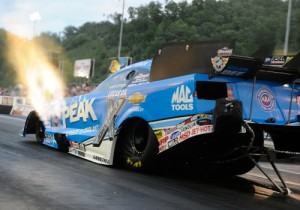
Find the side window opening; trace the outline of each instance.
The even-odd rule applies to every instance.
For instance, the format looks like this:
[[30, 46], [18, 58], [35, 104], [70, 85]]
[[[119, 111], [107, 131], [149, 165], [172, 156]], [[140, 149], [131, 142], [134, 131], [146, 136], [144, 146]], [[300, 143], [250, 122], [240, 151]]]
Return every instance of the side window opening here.
[[148, 69], [138, 68], [136, 69], [129, 69], [122, 72], [116, 73], [112, 75], [101, 83], [96, 89], [94, 89], [93, 93], [104, 92], [110, 91], [113, 90], [119, 90], [124, 88], [128, 86], [131, 86], [145, 83], [149, 82], [149, 73], [150, 73]]
[[131, 71], [126, 77], [126, 80], [130, 80], [135, 74], [135, 70]]
[[93, 91], [94, 93], [99, 92], [107, 92], [107, 91], [123, 89], [127, 85], [128, 81], [128, 79], [134, 75], [135, 71], [130, 70], [132, 71], [128, 72], [130, 71], [119, 72], [121, 73], [116, 73], [111, 76], [105, 80]]

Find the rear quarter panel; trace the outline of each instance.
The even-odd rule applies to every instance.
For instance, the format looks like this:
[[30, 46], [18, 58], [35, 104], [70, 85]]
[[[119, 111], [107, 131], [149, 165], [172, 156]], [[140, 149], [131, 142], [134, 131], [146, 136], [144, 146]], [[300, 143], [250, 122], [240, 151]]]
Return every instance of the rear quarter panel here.
[[[117, 127], [125, 120], [132, 117], [140, 117], [144, 119], [149, 122], [166, 119], [192, 115], [197, 111], [194, 104], [195, 100], [194, 96], [195, 86], [194, 75], [186, 75], [188, 76], [183, 76], [149, 83], [137, 86], [129, 87], [127, 91], [127, 99], [128, 101], [124, 107], [122, 112], [117, 119]], [[141, 94], [145, 99], [145, 100], [135, 104], [130, 102], [130, 98], [135, 94]], [[153, 129], [157, 129], [154, 126]]]
[[[275, 119], [275, 124], [283, 124], [287, 123], [288, 119], [291, 99], [291, 93], [292, 95], [292, 103], [290, 117], [291, 121], [295, 121], [298, 114], [300, 114], [298, 105], [296, 102], [297, 95], [299, 91], [295, 89], [293, 93], [291, 85], [284, 85], [279, 83], [264, 81], [257, 81], [254, 89], [253, 96], [253, 101], [251, 105], [253, 82], [249, 81], [243, 81], [231, 84], [234, 90], [234, 97], [242, 101], [243, 102], [244, 118], [249, 119], [255, 122], [260, 123], [269, 123], [267, 119]], [[252, 105], [252, 113], [251, 111], [251, 107]]]

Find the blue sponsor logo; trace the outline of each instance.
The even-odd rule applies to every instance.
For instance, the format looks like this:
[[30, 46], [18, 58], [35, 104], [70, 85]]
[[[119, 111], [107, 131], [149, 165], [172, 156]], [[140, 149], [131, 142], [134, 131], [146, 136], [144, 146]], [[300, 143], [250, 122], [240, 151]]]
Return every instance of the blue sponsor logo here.
[[171, 141], [172, 140], [179, 136], [180, 134], [180, 132], [178, 131], [174, 132], [170, 137]]

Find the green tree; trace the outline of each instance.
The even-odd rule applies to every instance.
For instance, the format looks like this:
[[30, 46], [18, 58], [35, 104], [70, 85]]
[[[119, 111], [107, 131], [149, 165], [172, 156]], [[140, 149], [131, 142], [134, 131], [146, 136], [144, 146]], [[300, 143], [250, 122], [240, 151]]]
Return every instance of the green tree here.
[[[124, 20], [124, 25], [121, 56], [131, 56], [136, 61], [152, 58], [160, 46], [166, 42], [185, 41], [222, 40], [234, 39], [237, 43], [233, 53], [248, 56], [252, 55], [260, 48], [268, 49], [272, 53], [282, 54], [285, 36], [288, 1], [280, 0], [194, 0], [189, 3], [185, 0], [177, 3], [172, 0], [166, 0], [164, 5], [156, 1], [136, 8], [131, 7], [127, 10], [129, 18]], [[73, 65], [75, 60], [80, 59], [91, 58], [96, 60], [95, 76], [91, 82], [98, 83], [106, 77], [110, 58], [117, 56], [121, 19], [121, 14], [116, 13], [109, 15], [109, 20], [100, 22], [88, 22], [79, 27], [67, 26], [60, 35], [46, 32], [35, 38], [44, 48], [61, 52], [60, 59], [64, 60], [65, 65], [64, 72], [65, 81], [69, 83], [77, 81], [73, 76]], [[300, 51], [300, 0], [293, 0], [291, 19], [289, 53], [294, 54]], [[14, 84], [14, 74], [4, 57], [5, 49], [4, 50], [6, 32], [0, 29], [0, 86]]]

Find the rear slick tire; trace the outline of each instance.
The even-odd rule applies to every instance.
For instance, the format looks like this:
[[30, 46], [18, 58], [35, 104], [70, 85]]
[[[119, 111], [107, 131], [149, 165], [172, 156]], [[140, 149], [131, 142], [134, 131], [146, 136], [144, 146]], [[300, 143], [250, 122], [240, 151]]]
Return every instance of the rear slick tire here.
[[[245, 156], [235, 161], [221, 164], [218, 168], [219, 172], [220, 172], [227, 175], [241, 175], [246, 173], [253, 169], [255, 167], [255, 163], [250, 159], [248, 155], [251, 150], [249, 151], [237, 151], [237, 153], [241, 156], [245, 155]], [[263, 147], [264, 142], [263, 131], [258, 129], [253, 128], [255, 135], [255, 139], [253, 145], [253, 146], [258, 147]], [[259, 156], [255, 156], [253, 157], [255, 161], [259, 161], [260, 157]]]

